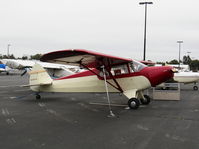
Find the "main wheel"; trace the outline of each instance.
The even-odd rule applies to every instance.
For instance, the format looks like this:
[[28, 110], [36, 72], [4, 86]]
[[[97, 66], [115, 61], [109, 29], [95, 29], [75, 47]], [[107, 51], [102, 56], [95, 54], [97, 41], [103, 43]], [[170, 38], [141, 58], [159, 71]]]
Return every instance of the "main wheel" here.
[[198, 90], [198, 88], [199, 87], [195, 86], [194, 85], [193, 90]]
[[143, 105], [148, 105], [150, 103], [151, 99], [148, 95], [144, 95], [144, 100], [142, 97], [140, 100]]
[[139, 107], [140, 103], [138, 99], [136, 98], [131, 98], [130, 100], [129, 98], [128, 105], [130, 108], [131, 109], [137, 109]]
[[38, 93], [36, 96], [37, 101], [38, 100], [42, 98], [41, 97]]

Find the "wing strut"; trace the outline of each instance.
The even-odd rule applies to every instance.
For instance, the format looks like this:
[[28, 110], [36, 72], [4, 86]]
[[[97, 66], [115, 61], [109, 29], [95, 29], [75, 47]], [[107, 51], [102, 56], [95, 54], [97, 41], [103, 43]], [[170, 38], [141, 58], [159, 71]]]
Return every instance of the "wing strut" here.
[[122, 94], [123, 92], [123, 91], [120, 85], [119, 84], [110, 71], [108, 71], [109, 74], [115, 83], [116, 83], [117, 87], [114, 88], [118, 89]]

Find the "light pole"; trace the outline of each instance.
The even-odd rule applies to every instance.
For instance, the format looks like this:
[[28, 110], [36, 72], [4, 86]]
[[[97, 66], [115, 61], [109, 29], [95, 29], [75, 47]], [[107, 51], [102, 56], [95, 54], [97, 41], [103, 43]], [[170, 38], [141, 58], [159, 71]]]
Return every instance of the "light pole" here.
[[179, 45], [179, 70], [180, 68], [180, 60], [181, 48], [181, 43], [183, 43], [183, 41], [177, 41], [177, 42]]
[[7, 55], [8, 59], [10, 56], [9, 51], [9, 47], [10, 49], [11, 44], [8, 44], [7, 47]]
[[147, 5], [149, 4], [153, 4], [153, 2], [141, 2], [138, 4], [143, 5], [145, 5], [145, 19], [144, 32], [144, 53], [143, 60], [145, 60], [146, 56], [146, 30], [147, 16]]

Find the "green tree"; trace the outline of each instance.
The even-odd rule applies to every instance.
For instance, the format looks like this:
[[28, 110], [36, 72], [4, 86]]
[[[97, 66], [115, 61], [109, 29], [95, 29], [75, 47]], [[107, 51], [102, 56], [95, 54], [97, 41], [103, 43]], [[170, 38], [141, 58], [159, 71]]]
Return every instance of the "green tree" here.
[[9, 59], [15, 59], [15, 57], [12, 53], [10, 56], [9, 54]]
[[190, 65], [191, 61], [192, 61], [189, 55], [187, 56], [183, 56], [183, 64], [187, 64]]
[[170, 62], [167, 63], [170, 64], [179, 64], [178, 60], [174, 59], [175, 60], [171, 60]]
[[7, 55], [3, 55], [2, 58], [3, 59], [8, 59], [8, 56]]
[[192, 60], [190, 64], [190, 69], [194, 71], [198, 71], [199, 69], [199, 60]]
[[34, 54], [36, 55], [32, 55], [31, 54], [30, 59], [40, 60], [40, 59], [42, 55], [43, 54]]
[[26, 56], [22, 56], [23, 61], [24, 60], [27, 60], [29, 58]]

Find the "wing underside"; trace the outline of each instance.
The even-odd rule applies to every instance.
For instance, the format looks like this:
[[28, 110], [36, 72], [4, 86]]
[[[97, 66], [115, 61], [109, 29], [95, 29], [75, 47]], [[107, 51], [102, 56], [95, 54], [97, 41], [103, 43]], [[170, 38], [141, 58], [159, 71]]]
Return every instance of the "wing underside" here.
[[78, 49], [75, 49], [71, 50], [67, 50], [57, 51], [46, 54], [42, 56], [41, 61], [49, 62], [53, 63], [64, 64], [70, 65], [77, 66], [92, 68], [98, 68], [102, 66], [102, 65], [112, 67], [110, 66], [117, 65], [127, 63], [131, 61], [131, 59], [127, 59], [118, 57], [112, 56], [90, 51]]
[[123, 92], [123, 90], [117, 81], [112, 74], [110, 70], [112, 66], [126, 64], [132, 61], [131, 59], [127, 59], [99, 53], [85, 50], [79, 49], [74, 49], [72, 50], [67, 50], [57, 51], [46, 54], [42, 56], [40, 60], [46, 62], [56, 63], [61, 64], [65, 64], [70, 65], [83, 67], [89, 70], [95, 74], [95, 75], [99, 76], [99, 74], [94, 73], [91, 68], [95, 68], [99, 70], [101, 70], [102, 66], [104, 66], [103, 68], [106, 70], [113, 81], [114, 81], [116, 85], [112, 84], [108, 81], [105, 81], [121, 92]]

